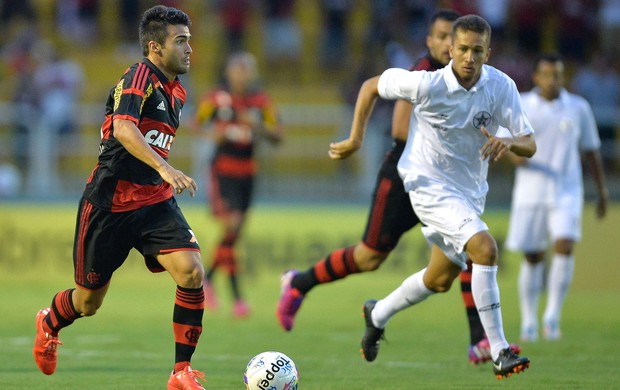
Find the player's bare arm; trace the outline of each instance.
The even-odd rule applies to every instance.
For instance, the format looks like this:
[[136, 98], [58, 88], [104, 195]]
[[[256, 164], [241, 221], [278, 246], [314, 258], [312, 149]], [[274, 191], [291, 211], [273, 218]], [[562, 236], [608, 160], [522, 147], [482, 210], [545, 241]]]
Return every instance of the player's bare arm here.
[[481, 149], [480, 153], [483, 160], [488, 159], [491, 161], [495, 162], [502, 158], [509, 151], [518, 156], [525, 157], [532, 157], [536, 151], [536, 145], [534, 137], [532, 134], [515, 138], [511, 138], [497, 137], [493, 136], [487, 131], [485, 127], [481, 127], [481, 131], [487, 140]]
[[588, 164], [597, 188], [598, 196], [597, 201], [596, 214], [598, 218], [603, 218], [606, 214], [609, 194], [604, 173], [602, 159], [598, 150], [593, 150], [591, 151], [585, 151], [584, 156]]
[[374, 106], [375, 101], [379, 95], [378, 90], [378, 83], [380, 76], [376, 76], [367, 80], [363, 83], [357, 98], [353, 116], [352, 127], [348, 139], [330, 144], [329, 156], [333, 159], [345, 159], [361, 148], [363, 142], [366, 125]]
[[391, 134], [393, 138], [403, 141], [407, 140], [409, 128], [410, 119], [413, 109], [413, 103], [403, 100], [397, 100], [393, 111], [392, 122], [392, 127]]
[[161, 175], [162, 179], [170, 184], [176, 194], [180, 194], [186, 189], [189, 191], [191, 196], [194, 196], [197, 189], [197, 185], [193, 179], [185, 174], [181, 171], [174, 168], [170, 165], [150, 147], [134, 123], [128, 120], [119, 119], [115, 119], [113, 124], [114, 128], [114, 136], [125, 148], [129, 153], [154, 169]]

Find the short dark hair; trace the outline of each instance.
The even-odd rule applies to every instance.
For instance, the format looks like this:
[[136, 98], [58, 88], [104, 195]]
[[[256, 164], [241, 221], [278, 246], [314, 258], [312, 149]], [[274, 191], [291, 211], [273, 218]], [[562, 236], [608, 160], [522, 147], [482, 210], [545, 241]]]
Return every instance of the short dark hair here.
[[142, 50], [144, 56], [147, 56], [149, 52], [148, 43], [151, 41], [155, 41], [163, 45], [165, 42], [167, 34], [167, 26], [181, 24], [190, 27], [191, 21], [188, 15], [184, 12], [178, 9], [161, 5], [157, 5], [145, 11], [139, 23], [139, 39]]
[[539, 65], [543, 62], [555, 63], [559, 62], [563, 62], [563, 58], [559, 53], [553, 52], [549, 52], [547, 53], [543, 53], [539, 55], [536, 59], [534, 63], [534, 71], [535, 73], [538, 69]]
[[461, 16], [457, 11], [450, 9], [439, 9], [438, 11], [433, 14], [430, 21], [430, 25], [434, 24], [436, 20], [445, 20], [451, 22], [453, 22]]
[[452, 38], [454, 39], [457, 31], [470, 31], [478, 33], [487, 36], [488, 43], [490, 43], [491, 37], [491, 28], [487, 21], [481, 17], [477, 15], [470, 14], [460, 17], [454, 22], [452, 32]]

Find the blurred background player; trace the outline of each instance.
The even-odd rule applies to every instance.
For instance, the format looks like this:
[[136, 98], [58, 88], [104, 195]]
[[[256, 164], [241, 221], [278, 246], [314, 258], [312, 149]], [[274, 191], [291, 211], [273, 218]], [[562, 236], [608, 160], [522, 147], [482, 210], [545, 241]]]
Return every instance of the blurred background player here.
[[230, 56], [225, 67], [223, 85], [207, 93], [200, 101], [196, 111], [195, 123], [196, 131], [212, 140], [215, 145], [215, 153], [210, 165], [210, 172], [209, 198], [213, 214], [222, 227], [222, 236], [215, 250], [214, 256], [205, 276], [206, 308], [215, 309], [219, 306], [213, 285], [213, 276], [218, 268], [222, 268], [228, 273], [234, 301], [233, 312], [234, 317], [243, 317], [249, 315], [249, 308], [241, 293], [238, 278], [238, 264], [235, 248], [245, 221], [247, 211], [251, 203], [257, 170], [257, 162], [254, 155], [257, 142], [262, 138], [273, 144], [280, 143], [282, 136], [282, 129], [277, 111], [269, 96], [258, 85], [258, 71], [255, 56], [246, 52], [239, 52]]
[[[317, 285], [334, 282], [352, 274], [377, 270], [387, 258], [403, 234], [417, 225], [419, 221], [412, 209], [410, 201], [397, 170], [397, 164], [403, 152], [408, 135], [409, 127], [416, 127], [412, 114], [413, 104], [399, 99], [395, 105], [392, 123], [392, 131], [393, 145], [385, 157], [379, 171], [372, 199], [371, 208], [362, 240], [355, 246], [336, 249], [304, 272], [293, 270], [286, 272], [282, 278], [282, 290], [276, 313], [281, 326], [288, 332], [292, 329], [296, 315], [307, 293]], [[432, 16], [426, 41], [427, 53], [411, 69], [434, 71], [447, 65], [450, 60], [449, 48], [451, 43], [452, 23], [460, 15], [452, 10], [444, 9], [437, 12]], [[468, 269], [462, 272], [461, 278], [463, 298], [466, 306], [470, 330], [470, 346], [468, 350], [469, 360], [474, 364], [485, 362], [491, 359], [490, 347], [471, 295], [471, 261], [468, 261]], [[513, 349], [517, 354], [520, 349], [518, 345], [512, 344]]]
[[585, 99], [564, 89], [564, 63], [559, 55], [547, 54], [537, 58], [533, 75], [534, 89], [522, 94], [523, 107], [536, 133], [538, 151], [530, 160], [509, 154], [517, 166], [512, 199], [511, 214], [507, 248], [525, 253], [518, 280], [521, 316], [521, 340], [535, 342], [538, 338], [538, 300], [544, 284], [545, 256], [551, 240], [553, 253], [547, 280], [547, 302], [543, 317], [543, 336], [550, 341], [560, 339], [560, 320], [562, 306], [573, 277], [574, 267], [573, 245], [581, 238], [581, 225], [584, 196], [580, 152], [582, 152], [593, 176], [598, 194], [596, 211], [597, 217], [602, 218], [606, 214], [608, 195], [601, 156], [599, 152], [600, 142], [595, 120], [590, 106]]
[[204, 379], [204, 374], [189, 367], [201, 333], [205, 298], [202, 284], [204, 273], [198, 244], [174, 197], [187, 189], [193, 197], [197, 185], [192, 178], [168, 164], [167, 160], [185, 102], [186, 93], [177, 76], [188, 72], [190, 65], [190, 19], [185, 13], [172, 7], [156, 6], [144, 12], [139, 25], [139, 37], [144, 59], [128, 68], [115, 87], [111, 89], [106, 104], [106, 119], [102, 126], [98, 162], [86, 184], [78, 213], [74, 245], [74, 279], [77, 287], [58, 292], [52, 300], [51, 306], [40, 310], [36, 317], [36, 335], [33, 355], [40, 370], [47, 375], [55, 373], [59, 331], [82, 317], [94, 315], [103, 303], [114, 272], [122, 265], [133, 247], [142, 254], [149, 269], [154, 272], [168, 271], [177, 285], [172, 319], [175, 343], [175, 364], [167, 385], [169, 390], [204, 389], [197, 379]]

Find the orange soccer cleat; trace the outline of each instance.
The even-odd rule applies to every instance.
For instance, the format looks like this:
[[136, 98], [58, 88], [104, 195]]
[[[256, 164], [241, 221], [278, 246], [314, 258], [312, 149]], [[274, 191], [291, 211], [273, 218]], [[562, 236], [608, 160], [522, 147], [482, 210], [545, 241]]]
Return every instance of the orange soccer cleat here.
[[167, 387], [168, 390], [204, 390], [204, 387], [197, 380], [205, 380], [205, 375], [202, 371], [193, 370], [187, 365], [183, 370], [176, 373], [172, 373], [168, 382]]
[[55, 371], [57, 363], [57, 346], [62, 345], [57, 336], [54, 336], [46, 332], [43, 328], [43, 321], [50, 310], [48, 307], [39, 311], [36, 316], [36, 333], [33, 353], [35, 361], [41, 372], [47, 375], [52, 375]]

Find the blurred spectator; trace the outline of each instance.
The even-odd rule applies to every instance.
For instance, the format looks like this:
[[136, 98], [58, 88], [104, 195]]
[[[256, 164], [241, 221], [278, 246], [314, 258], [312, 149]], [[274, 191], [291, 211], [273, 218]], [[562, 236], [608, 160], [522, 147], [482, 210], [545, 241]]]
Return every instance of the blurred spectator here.
[[35, 10], [30, 0], [5, 0], [0, 2], [0, 24], [1, 42], [4, 43], [7, 36], [10, 36], [13, 28], [13, 24], [29, 24], [31, 25], [37, 20]]
[[347, 64], [349, 57], [349, 52], [350, 44], [347, 29], [347, 20], [353, 5], [352, 0], [321, 0], [321, 6], [322, 16], [324, 25], [322, 35], [320, 54], [321, 67], [328, 69], [341, 68]]
[[92, 43], [98, 36], [98, 20], [100, 8], [99, 0], [57, 0], [57, 20], [58, 30], [60, 34], [65, 40], [86, 45]]
[[20, 194], [19, 193], [21, 186], [21, 175], [19, 171], [13, 164], [9, 163], [4, 163], [0, 162], [0, 199], [7, 198], [13, 198]]
[[35, 54], [40, 43], [39, 36], [35, 28], [22, 28], [3, 46], [2, 56], [6, 66], [6, 76], [3, 81], [7, 84], [4, 88], [12, 91], [11, 100], [12, 108], [11, 128], [13, 135], [12, 156], [22, 176], [26, 175], [29, 164], [29, 136], [31, 129], [38, 120], [39, 99], [34, 86], [34, 74], [37, 64], [37, 59]]
[[83, 71], [79, 64], [71, 60], [67, 59], [50, 44], [43, 44], [38, 47], [37, 52], [40, 62], [32, 74], [32, 83], [31, 88], [36, 97], [36, 115], [28, 118], [28, 147], [29, 159], [26, 189], [32, 196], [50, 196], [60, 191], [59, 157], [67, 154], [76, 149], [76, 143], [77, 139], [74, 134], [76, 127], [76, 115], [77, 103], [83, 82]]
[[535, 60], [533, 54], [526, 51], [521, 48], [512, 40], [499, 38], [496, 40], [494, 36], [492, 47], [492, 54], [489, 60], [489, 64], [499, 69], [512, 78], [520, 92], [526, 91], [532, 89], [532, 82], [531, 78], [533, 61]]
[[620, 36], [620, 0], [601, 0], [601, 5], [599, 11], [599, 34], [601, 47], [605, 54], [611, 56], [611, 58], [620, 58], [620, 39], [617, 38]]
[[263, 48], [266, 60], [270, 66], [288, 66], [292, 64], [297, 64], [300, 58], [301, 50], [301, 33], [299, 25], [294, 16], [295, 0], [266, 0], [264, 3], [264, 15]]
[[549, 7], [549, 0], [511, 0], [511, 5], [510, 14], [513, 15], [516, 28], [516, 36], [519, 47], [523, 49], [529, 54], [534, 55], [540, 51], [542, 44], [544, 25], [547, 19]]
[[220, 53], [222, 58], [226, 58], [229, 54], [243, 50], [245, 47], [244, 41], [248, 22], [248, 13], [251, 4], [251, 0], [216, 0], [216, 8], [219, 14], [224, 30], [224, 41], [226, 46]]
[[558, 46], [561, 53], [567, 60], [580, 61], [586, 60], [587, 50], [597, 46], [598, 0], [556, 0], [553, 8], [558, 18]]
[[608, 57], [600, 53], [594, 53], [591, 57], [590, 62], [578, 69], [573, 78], [572, 85], [572, 90], [586, 99], [592, 107], [599, 131], [602, 144], [601, 147], [601, 154], [608, 165], [615, 159], [616, 155], [615, 147], [616, 129], [618, 125], [618, 116], [617, 111], [620, 106], [620, 76], [615, 69], [611, 66], [611, 62]]
[[479, 11], [479, 15], [483, 17], [488, 22], [492, 29], [493, 41], [494, 41], [498, 38], [503, 40], [505, 38], [508, 21], [508, 13], [511, 0], [477, 0], [476, 6]]
[[[83, 69], [79, 63], [67, 57], [63, 51], [48, 45], [47, 51], [44, 56], [34, 75], [35, 90], [39, 97], [40, 101], [41, 119], [53, 134], [68, 137], [77, 130], [77, 104], [83, 87], [84, 75]], [[68, 139], [63, 141], [64, 145]]]

